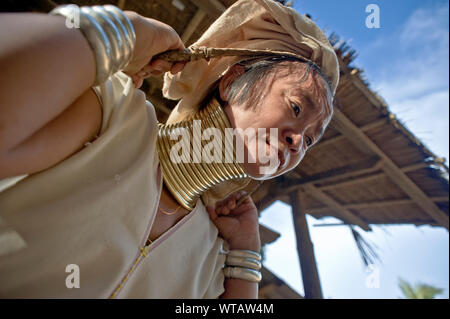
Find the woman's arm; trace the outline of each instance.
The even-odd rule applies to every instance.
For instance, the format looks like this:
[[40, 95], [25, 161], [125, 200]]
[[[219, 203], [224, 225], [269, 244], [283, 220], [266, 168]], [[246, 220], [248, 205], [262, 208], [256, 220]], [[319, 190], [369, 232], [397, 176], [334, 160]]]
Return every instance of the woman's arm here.
[[102, 120], [102, 112], [100, 104], [96, 95], [92, 89], [88, 89], [85, 93], [80, 96], [75, 102], [43, 127], [1, 157], [0, 158], [0, 179], [7, 177], [25, 174], [30, 174], [44, 170], [58, 163], [83, 148], [85, 143], [92, 140], [99, 132]]
[[0, 156], [4, 155], [59, 115], [68, 107], [93, 84], [95, 76], [95, 63], [94, 56], [87, 42], [79, 30], [66, 28], [64, 18], [40, 14], [1, 14], [0, 23], [0, 68], [1, 72], [0, 81]]
[[[250, 196], [245, 199], [240, 206], [236, 207], [236, 203], [241, 197], [246, 195], [242, 192], [238, 192], [231, 195], [227, 198], [217, 203], [215, 208], [211, 207], [206, 207], [212, 221], [218, 229], [221, 237], [228, 242], [230, 250], [251, 250], [255, 252], [259, 252], [261, 247], [259, 231], [258, 214], [257, 209]], [[225, 292], [219, 297], [225, 299], [258, 299], [258, 283], [236, 278], [226, 278], [224, 284]]]
[[[240, 279], [230, 278], [226, 278], [224, 283], [225, 291], [219, 298], [226, 299], [258, 299], [258, 283]], [[249, 237], [239, 245], [230, 246], [230, 249], [243, 250], [250, 250], [254, 251], [259, 252], [261, 248], [260, 242], [259, 235], [255, 236], [255, 237], [252, 241]]]
[[[99, 131], [101, 119], [101, 108], [90, 87], [94, 84], [96, 63], [92, 50], [80, 30], [67, 28], [63, 17], [38, 14], [0, 14], [0, 94], [0, 178], [23, 174], [35, 173], [58, 163], [78, 150]], [[131, 77], [138, 88], [142, 83], [143, 74], [158, 75], [170, 70], [174, 73], [182, 70], [183, 64], [172, 64], [159, 60], [150, 62], [154, 55], [172, 49], [184, 49], [184, 45], [178, 35], [170, 26], [155, 20], [143, 17], [133, 12], [125, 12], [131, 22], [136, 34], [136, 43], [132, 60], [124, 71]]]

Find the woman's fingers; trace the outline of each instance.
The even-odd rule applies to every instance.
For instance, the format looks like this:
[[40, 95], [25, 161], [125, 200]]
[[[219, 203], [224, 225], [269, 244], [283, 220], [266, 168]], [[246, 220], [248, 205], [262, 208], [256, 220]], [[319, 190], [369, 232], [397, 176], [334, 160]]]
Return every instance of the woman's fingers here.
[[210, 206], [207, 206], [206, 209], [212, 220], [215, 221], [218, 216], [217, 217], [217, 213], [215, 209]]
[[219, 214], [222, 215], [228, 215], [229, 213], [229, 209], [228, 209], [226, 204], [223, 204], [221, 205], [216, 209]]
[[234, 200], [230, 200], [227, 205], [227, 207], [229, 210], [233, 210], [236, 206], [236, 199], [232, 199]]
[[174, 63], [171, 68], [170, 71], [173, 75], [178, 73], [182, 71], [183, 70], [186, 63], [184, 62], [176, 62], [178, 63]]
[[140, 88], [143, 84], [143, 80], [151, 76], [160, 76], [166, 72], [170, 72], [173, 74], [175, 74], [182, 71], [186, 63], [177, 63], [173, 64], [166, 61], [160, 60], [156, 60], [155, 64], [151, 64], [147, 65], [135, 74], [131, 75], [133, 82], [136, 88]]
[[144, 67], [143, 71], [151, 72], [156, 71], [162, 73], [169, 72], [169, 71], [173, 74], [175, 74], [182, 71], [186, 63], [182, 62], [173, 63], [160, 59], [156, 59], [158, 60], [151, 61], [151, 63]]
[[182, 71], [185, 65], [185, 63], [171, 63], [164, 60], [159, 59], [154, 61], [153, 61], [145, 66], [138, 72], [134, 75], [143, 79], [152, 76], [159, 76], [165, 73], [170, 71], [173, 74], [175, 74]]
[[172, 65], [172, 64], [166, 61], [158, 59], [159, 60], [152, 61], [148, 64], [143, 67], [143, 68], [136, 74], [144, 78], [151, 76], [151, 75], [156, 76], [162, 75], [163, 73], [167, 72], [171, 69]]
[[169, 62], [164, 60], [158, 59], [157, 60], [151, 61], [151, 63], [149, 65], [151, 68], [157, 71], [166, 72], [170, 70], [172, 66], [172, 63]]
[[244, 191], [240, 191], [242, 192], [237, 192], [231, 195], [227, 198], [223, 200], [218, 202], [216, 205], [216, 210], [219, 215], [228, 215], [233, 212], [233, 210], [237, 208], [237, 203], [240, 198], [246, 194]]

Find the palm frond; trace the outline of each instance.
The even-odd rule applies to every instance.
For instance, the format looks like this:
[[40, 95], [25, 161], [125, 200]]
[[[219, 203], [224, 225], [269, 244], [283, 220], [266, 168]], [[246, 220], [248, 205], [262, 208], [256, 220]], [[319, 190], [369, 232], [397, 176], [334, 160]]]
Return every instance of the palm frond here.
[[413, 287], [406, 281], [400, 278], [399, 279], [399, 287], [403, 294], [406, 299], [417, 299], [417, 297]]
[[371, 264], [376, 264], [377, 262], [381, 262], [377, 250], [378, 249], [376, 245], [367, 241], [360, 233], [355, 230], [353, 226], [350, 226], [351, 231], [359, 252], [362, 259], [366, 267]]
[[399, 286], [405, 298], [410, 299], [434, 299], [436, 295], [442, 294], [444, 290], [441, 288], [436, 287], [426, 284], [421, 283], [414, 286], [414, 287], [403, 279], [399, 278]]
[[443, 293], [443, 289], [442, 288], [438, 288], [430, 285], [424, 284], [418, 284], [415, 289], [416, 291], [416, 295], [417, 295], [419, 299], [434, 299], [436, 295], [442, 294]]

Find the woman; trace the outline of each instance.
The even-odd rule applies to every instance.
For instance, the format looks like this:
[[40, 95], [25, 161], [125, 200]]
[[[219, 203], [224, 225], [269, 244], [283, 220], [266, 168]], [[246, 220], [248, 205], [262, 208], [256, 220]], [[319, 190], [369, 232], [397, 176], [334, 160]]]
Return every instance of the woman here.
[[[116, 21], [120, 34], [115, 32], [117, 53], [109, 65], [105, 64], [104, 40], [85, 23], [80, 30], [63, 27], [74, 11], [54, 11], [55, 16], [6, 14], [0, 19], [2, 38], [0, 65], [4, 75], [0, 88], [0, 178], [4, 179], [4, 189], [0, 194], [0, 214], [3, 232], [0, 255], [0, 295], [10, 297], [30, 297], [249, 298], [256, 298], [260, 267], [258, 221], [256, 208], [250, 198], [236, 206], [250, 180], [272, 178], [293, 169], [311, 146], [319, 140], [332, 115], [332, 99], [338, 82], [337, 59], [323, 34], [313, 23], [290, 9], [268, 0], [241, 0], [230, 7], [205, 33], [195, 45], [212, 47], [266, 49], [291, 52], [300, 57], [285, 56], [245, 58], [234, 57], [184, 63], [169, 63], [152, 57], [168, 50], [185, 49], [174, 30], [160, 22], [126, 11], [127, 22], [122, 13], [111, 7], [81, 10], [81, 21], [96, 19], [106, 32]], [[167, 125], [197, 116], [206, 123], [217, 123], [209, 109], [219, 114], [223, 128], [277, 130], [277, 135], [256, 136], [266, 149], [272, 151], [275, 144], [276, 166], [270, 172], [261, 173], [263, 162], [249, 146], [250, 138], [244, 139], [244, 163], [219, 163], [213, 167], [222, 172], [226, 166], [243, 174], [221, 176], [213, 183], [182, 185], [180, 181], [201, 181], [200, 174], [211, 173], [213, 168], [189, 163], [181, 170], [167, 157], [170, 151], [160, 135], [163, 130], [170, 131], [171, 127], [158, 128], [154, 109], [139, 89], [144, 77], [165, 73], [164, 93], [168, 98], [181, 99], [169, 118]], [[135, 45], [128, 41], [133, 36], [130, 30], [135, 33]]]

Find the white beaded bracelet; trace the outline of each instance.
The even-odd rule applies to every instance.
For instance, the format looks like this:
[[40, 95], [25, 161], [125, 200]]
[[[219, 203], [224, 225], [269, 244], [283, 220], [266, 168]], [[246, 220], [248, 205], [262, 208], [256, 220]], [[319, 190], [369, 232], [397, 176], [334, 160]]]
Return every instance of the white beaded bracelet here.
[[79, 15], [80, 29], [90, 45], [94, 52], [96, 63], [96, 79], [94, 85], [102, 84], [107, 78], [118, 71], [122, 70], [132, 59], [136, 40], [134, 29], [128, 17], [118, 8], [112, 5], [85, 7], [80, 8], [74, 5], [63, 5], [57, 7], [48, 14], [53, 15], [60, 15], [69, 18]]

